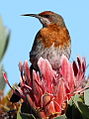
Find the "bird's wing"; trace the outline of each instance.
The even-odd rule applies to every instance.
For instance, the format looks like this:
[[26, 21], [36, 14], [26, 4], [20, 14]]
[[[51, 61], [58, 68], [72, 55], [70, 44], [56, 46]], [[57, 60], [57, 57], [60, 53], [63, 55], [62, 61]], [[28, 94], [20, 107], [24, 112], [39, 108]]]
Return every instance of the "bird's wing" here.
[[36, 36], [31, 50], [29, 54], [30, 60], [31, 64], [32, 62], [33, 67], [36, 67], [38, 59], [41, 57], [42, 43], [42, 37], [40, 35], [40, 31], [39, 31]]

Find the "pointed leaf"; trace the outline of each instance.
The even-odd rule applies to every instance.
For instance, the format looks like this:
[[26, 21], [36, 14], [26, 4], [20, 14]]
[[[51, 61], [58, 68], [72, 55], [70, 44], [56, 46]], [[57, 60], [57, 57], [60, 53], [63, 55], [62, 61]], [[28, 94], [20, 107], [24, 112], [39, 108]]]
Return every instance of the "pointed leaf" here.
[[1, 61], [5, 53], [9, 42], [10, 36], [10, 32], [8, 32], [8, 31], [4, 25], [3, 25], [1, 17], [0, 18], [0, 61]]
[[79, 94], [75, 94], [77, 95], [73, 96], [73, 100], [74, 104], [78, 107], [78, 102], [83, 102], [83, 101]]
[[6, 83], [4, 79], [2, 74], [3, 70], [3, 68], [4, 67], [0, 66], [0, 89], [2, 92], [5, 88]]
[[19, 114], [21, 113], [17, 113], [17, 119], [22, 119], [21, 115]]
[[17, 119], [36, 119], [32, 114], [22, 113], [18, 113], [17, 115]]
[[75, 99], [74, 98], [74, 97], [67, 103], [69, 103], [68, 107], [66, 111], [66, 115], [68, 119], [83, 119], [82, 116], [74, 102], [74, 101], [75, 100], [76, 103], [79, 98], [79, 97], [80, 96], [76, 95]]
[[82, 115], [83, 119], [89, 119], [89, 107], [83, 103], [82, 102], [78, 102], [78, 108], [79, 110]]
[[83, 118], [84, 119], [89, 119], [89, 107], [88, 106], [84, 104], [82, 98], [81, 99], [79, 95], [75, 95], [73, 101], [75, 105], [81, 114]]
[[[89, 106], [89, 87], [88, 89], [84, 91], [84, 100], [86, 105]], [[89, 82], [88, 82], [86, 86], [89, 86]]]
[[67, 119], [66, 115], [64, 115], [60, 116], [53, 119]]
[[19, 114], [21, 115], [22, 119], [37, 119], [31, 114], [23, 113]]
[[10, 32], [8, 32], [6, 39], [5, 45], [2, 55], [2, 59], [8, 47], [9, 42], [10, 38]]

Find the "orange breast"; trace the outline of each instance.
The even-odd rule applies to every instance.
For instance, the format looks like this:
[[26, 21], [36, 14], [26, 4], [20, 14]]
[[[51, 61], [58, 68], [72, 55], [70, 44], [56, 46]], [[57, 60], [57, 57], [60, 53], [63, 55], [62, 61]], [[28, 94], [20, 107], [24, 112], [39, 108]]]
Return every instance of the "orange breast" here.
[[55, 24], [53, 24], [49, 25], [49, 26], [42, 29], [41, 28], [40, 34], [42, 38], [42, 41], [45, 47], [49, 47], [54, 44], [55, 47], [61, 47], [59, 46], [64, 47], [66, 47], [70, 45], [70, 37], [67, 29], [65, 28], [67, 27], [60, 27]]

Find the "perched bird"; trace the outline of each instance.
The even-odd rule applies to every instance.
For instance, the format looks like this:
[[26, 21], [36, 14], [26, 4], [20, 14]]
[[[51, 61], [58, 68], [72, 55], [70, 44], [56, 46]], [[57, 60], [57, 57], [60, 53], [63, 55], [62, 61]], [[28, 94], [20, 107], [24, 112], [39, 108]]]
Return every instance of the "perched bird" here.
[[48, 59], [48, 60], [52, 66], [53, 69], [56, 70], [59, 68], [60, 63], [60, 59], [63, 53], [68, 59], [70, 58], [71, 50], [71, 41], [70, 36], [63, 19], [60, 15], [50, 11], [44, 11], [44, 12], [37, 14], [25, 14], [21, 16], [29, 16], [33, 17], [38, 18], [42, 25], [43, 25], [42, 29], [39, 30], [36, 36], [34, 41], [33, 46], [30, 53], [29, 52], [30, 56], [30, 60], [34, 69], [36, 70], [38, 69], [37, 62], [41, 56], [42, 57]]
[[[29, 53], [30, 55], [30, 60], [32, 64], [31, 68], [33, 69], [33, 68], [38, 71], [39, 69], [37, 65], [37, 62], [41, 56], [42, 57], [48, 59], [48, 60], [52, 66], [52, 67], [54, 70], [58, 70], [60, 65], [60, 59], [62, 55], [62, 54], [67, 55], [65, 56], [69, 59], [70, 58], [71, 50], [71, 41], [69, 33], [65, 25], [63, 18], [59, 15], [53, 12], [49, 11], [44, 11], [46, 12], [43, 12], [39, 14], [25, 14], [21, 16], [30, 16], [35, 17], [39, 19], [43, 26], [43, 27], [44, 28], [40, 29], [35, 38], [31, 52]], [[20, 100], [20, 97], [16, 94], [14, 93], [11, 98], [10, 101], [12, 102], [16, 102]], [[34, 79], [32, 78], [31, 78], [32, 80]], [[32, 76], [32, 73], [31, 74]], [[20, 87], [20, 84], [19, 85]]]

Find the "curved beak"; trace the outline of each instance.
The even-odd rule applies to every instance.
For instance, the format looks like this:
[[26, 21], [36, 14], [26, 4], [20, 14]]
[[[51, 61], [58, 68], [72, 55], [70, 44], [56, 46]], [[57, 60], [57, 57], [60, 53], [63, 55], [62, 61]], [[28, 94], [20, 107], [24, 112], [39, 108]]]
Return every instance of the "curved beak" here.
[[37, 14], [23, 14], [20, 16], [29, 16], [34, 17], [39, 19], [43, 18]]
[[41, 23], [42, 23], [43, 27], [48, 26], [46, 25], [50, 24], [50, 21], [46, 18], [43, 17], [38, 14], [23, 14], [20, 16], [29, 16], [33, 17], [38, 18]]

